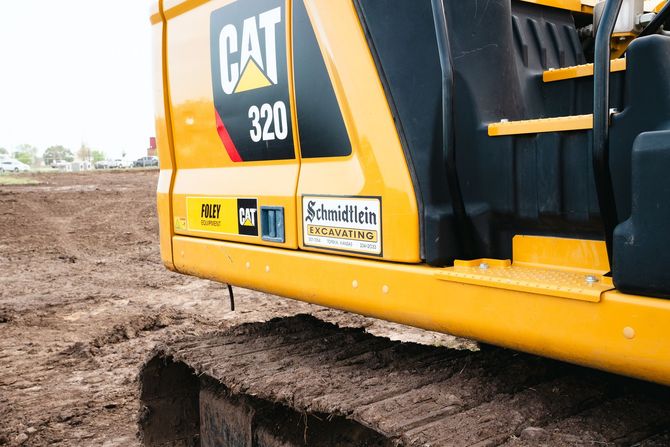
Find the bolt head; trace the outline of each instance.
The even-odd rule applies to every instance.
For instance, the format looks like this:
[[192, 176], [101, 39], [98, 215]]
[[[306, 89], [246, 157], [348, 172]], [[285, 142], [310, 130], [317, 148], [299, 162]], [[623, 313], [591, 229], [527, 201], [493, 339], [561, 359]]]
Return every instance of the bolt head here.
[[634, 328], [628, 326], [623, 329], [623, 334], [626, 339], [633, 339], [635, 336], [635, 332]]
[[592, 284], [599, 282], [599, 279], [594, 275], [587, 275], [585, 279], [587, 283]]

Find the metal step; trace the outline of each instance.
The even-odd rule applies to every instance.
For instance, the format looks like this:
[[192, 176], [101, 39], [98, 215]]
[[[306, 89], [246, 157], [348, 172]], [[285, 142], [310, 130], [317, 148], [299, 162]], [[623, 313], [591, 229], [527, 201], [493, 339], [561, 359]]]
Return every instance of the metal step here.
[[541, 295], [547, 295], [599, 303], [602, 292], [614, 289], [611, 278], [597, 274], [585, 274], [584, 272], [523, 266], [514, 264], [507, 260], [480, 259], [471, 261], [456, 261], [454, 267], [442, 269], [435, 274], [437, 278], [441, 280], [530, 293]]
[[513, 121], [508, 121], [504, 120], [497, 123], [491, 123], [488, 128], [488, 135], [493, 137], [526, 134], [584, 130], [593, 129], [593, 114], [587, 115], [579, 115], [560, 117]]
[[[593, 76], [594, 70], [594, 64], [590, 63], [591, 64], [586, 64], [556, 69], [552, 69], [548, 70], [543, 73], [543, 82], [547, 83], [584, 77]], [[611, 65], [610, 72], [626, 71], [626, 58], [619, 58], [611, 61]]]

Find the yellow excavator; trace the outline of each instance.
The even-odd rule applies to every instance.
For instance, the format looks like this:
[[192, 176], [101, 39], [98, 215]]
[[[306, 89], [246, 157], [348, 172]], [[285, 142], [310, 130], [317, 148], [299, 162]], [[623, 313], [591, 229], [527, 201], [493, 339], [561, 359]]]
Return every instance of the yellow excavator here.
[[162, 261], [174, 271], [434, 331], [442, 332], [670, 386], [670, 6], [667, 2], [547, 0], [159, 0], [153, 6], [156, 124], [161, 167], [157, 195]]

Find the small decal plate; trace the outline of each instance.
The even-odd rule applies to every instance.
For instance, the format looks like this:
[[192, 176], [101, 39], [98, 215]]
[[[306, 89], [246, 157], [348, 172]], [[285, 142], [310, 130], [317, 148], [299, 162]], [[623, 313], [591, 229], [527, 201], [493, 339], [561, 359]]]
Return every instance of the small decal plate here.
[[304, 196], [302, 200], [303, 220], [303, 238], [305, 246], [340, 251], [382, 256], [381, 197], [375, 197]]
[[187, 198], [187, 213], [186, 230], [191, 231], [224, 234], [252, 236], [258, 236], [258, 212], [257, 199], [247, 198], [188, 197]]

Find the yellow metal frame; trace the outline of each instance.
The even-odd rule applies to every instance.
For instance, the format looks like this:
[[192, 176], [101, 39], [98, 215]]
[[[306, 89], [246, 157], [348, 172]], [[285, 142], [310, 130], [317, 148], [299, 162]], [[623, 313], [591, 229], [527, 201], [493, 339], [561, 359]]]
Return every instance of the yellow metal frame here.
[[[172, 185], [171, 203], [173, 219], [185, 220], [188, 213], [186, 205], [188, 197], [212, 197], [257, 198], [259, 210], [262, 206], [284, 207], [285, 238], [284, 243], [266, 241], [257, 236], [251, 241], [249, 236], [230, 234], [207, 235], [213, 238], [247, 243], [294, 248], [298, 247], [296, 191], [300, 167], [300, 154], [296, 147], [295, 159], [235, 163], [230, 159], [216, 130], [211, 78], [209, 20], [211, 12], [232, 2], [232, 0], [205, 1], [201, 0], [162, 0], [166, 26], [170, 29], [170, 37], [165, 44], [168, 57], [165, 66], [165, 77], [169, 79], [171, 118], [175, 175]], [[173, 231], [178, 234], [196, 236], [205, 236], [200, 233], [184, 227]], [[286, 32], [287, 58], [291, 53], [290, 34]], [[289, 97], [293, 99], [292, 86], [292, 71], [289, 70]], [[287, 26], [290, 22], [290, 10], [286, 10]], [[193, 30], [208, 30], [199, 33]], [[289, 58], [287, 66], [292, 65]]]
[[[176, 236], [174, 240], [176, 266], [180, 272], [365, 315], [436, 331], [444, 332], [539, 355], [670, 385], [670, 301], [622, 294], [605, 286], [596, 301], [560, 297], [549, 287], [545, 292], [522, 290], [491, 281], [472, 283], [444, 280], [443, 273], [459, 270], [459, 266], [441, 269], [420, 265], [398, 264], [315, 253]], [[549, 274], [567, 269], [560, 259], [567, 251], [582, 261], [597, 260], [596, 265], [604, 267], [602, 243], [553, 239], [535, 238], [520, 242], [515, 239], [515, 259], [509, 266], [527, 263], [542, 267]], [[592, 271], [582, 266], [571, 271], [575, 275]], [[601, 270], [594, 278], [599, 279], [606, 270]], [[296, 279], [295, 272], [308, 272]]]
[[520, 0], [526, 2], [560, 9], [564, 9], [576, 12], [588, 13], [592, 13], [595, 2], [594, 0]]
[[162, 261], [167, 268], [174, 271], [172, 247], [172, 239], [174, 235], [172, 204], [171, 199], [176, 171], [175, 167], [174, 150], [171, 125], [171, 108], [169, 86], [167, 75], [167, 61], [165, 53], [167, 34], [165, 19], [162, 14], [163, 0], [152, 1], [151, 9], [152, 27], [153, 50], [154, 102], [156, 137], [159, 159], [159, 166], [160, 170], [157, 188], [157, 205], [161, 254]]
[[[220, 151], [212, 155], [204, 149], [220, 143], [212, 124], [211, 78], [208, 70], [191, 71], [189, 61], [209, 60], [205, 45], [194, 41], [188, 29], [204, 22], [210, 11], [227, 0], [154, 0], [151, 11], [154, 39], [156, 125], [160, 162], [157, 196], [162, 260], [168, 268], [184, 273], [400, 323], [466, 337], [493, 344], [670, 385], [670, 300], [627, 295], [616, 291], [607, 274], [609, 267], [603, 242], [518, 236], [514, 238], [513, 259], [484, 259], [456, 262], [453, 267], [437, 268], [418, 263], [418, 213], [407, 168], [379, 78], [351, 2], [307, 0], [308, 14], [318, 26], [318, 39], [353, 146], [353, 156], [300, 163], [249, 163], [242, 167], [233, 166]], [[385, 253], [392, 252], [399, 263], [288, 249], [300, 247], [296, 222], [286, 222], [295, 228], [283, 247], [199, 238], [174, 232], [174, 218], [184, 214], [183, 204], [187, 195], [221, 195], [218, 186], [224, 173], [227, 182], [243, 185], [226, 191], [230, 195], [248, 196], [273, 190], [275, 196], [262, 196], [271, 204], [283, 203], [299, 212], [300, 193], [342, 193], [342, 184], [354, 194], [376, 195], [379, 189], [396, 204], [384, 225]], [[493, 124], [488, 131], [496, 135], [591, 128], [592, 116]], [[584, 11], [584, 1], [536, 0], [538, 4]], [[296, 178], [300, 169], [300, 182], [277, 192], [281, 177]], [[179, 38], [167, 39], [167, 27], [186, 30]], [[242, 184], [250, 177], [259, 183], [251, 188]], [[375, 81], [362, 86], [360, 73]], [[193, 14], [183, 14], [201, 5]]]
[[[291, 39], [291, 2], [287, 0], [287, 49], [291, 105], [296, 155], [294, 160], [234, 163], [229, 159], [216, 132], [211, 82], [209, 32], [192, 32], [208, 28], [210, 13], [232, 1], [218, 0], [204, 3], [200, 0], [163, 0], [164, 20], [172, 36], [163, 43], [167, 54], [162, 67], [164, 79], [169, 79], [169, 95], [164, 109], [170, 112], [169, 123], [172, 142], [163, 139], [159, 142], [174, 169], [166, 170], [160, 192], [170, 189], [171, 203], [159, 202], [161, 206], [170, 208], [170, 222], [184, 222], [187, 216], [186, 201], [189, 196], [258, 198], [258, 206], [284, 207], [285, 243], [272, 242], [246, 236], [226, 234], [206, 235], [183, 227], [169, 230], [177, 234], [255, 244], [316, 251], [328, 250], [304, 246], [302, 234], [302, 195], [381, 196], [384, 205], [382, 219], [383, 259], [398, 262], [420, 262], [418, 207], [412, 181], [394, 120], [353, 2], [335, 2], [328, 0], [307, 0], [305, 4], [316, 29], [317, 39], [339, 103], [352, 147], [351, 156], [301, 160], [294, 102]], [[368, 256], [351, 252], [351, 256]], [[159, 22], [154, 29], [163, 27]]]
[[[300, 177], [297, 194], [298, 201], [305, 195], [383, 196], [382, 230], [384, 259], [400, 262], [420, 262], [418, 207], [410, 172], [387, 99], [357, 13], [352, 1], [306, 0], [305, 4], [311, 21], [315, 25], [318, 42], [338, 100], [353, 149], [352, 156], [301, 160]], [[304, 238], [300, 238], [300, 248], [305, 250], [320, 251], [303, 245]], [[298, 204], [298, 222], [302, 222], [302, 207]]]

